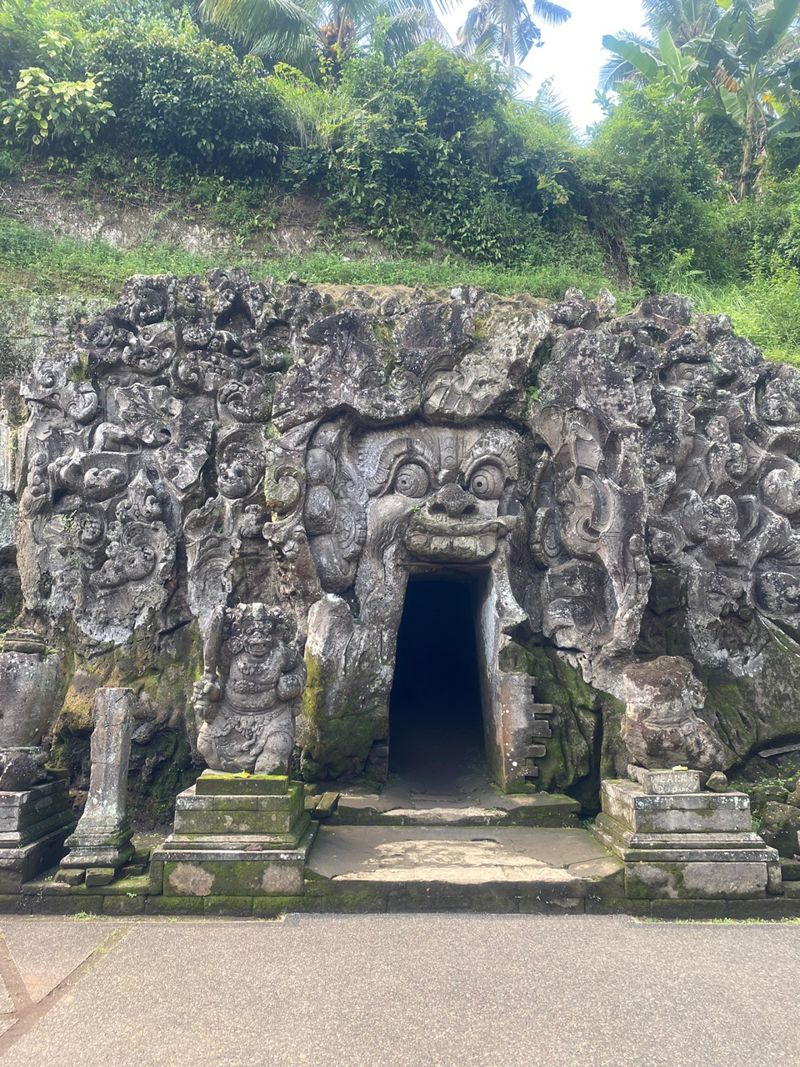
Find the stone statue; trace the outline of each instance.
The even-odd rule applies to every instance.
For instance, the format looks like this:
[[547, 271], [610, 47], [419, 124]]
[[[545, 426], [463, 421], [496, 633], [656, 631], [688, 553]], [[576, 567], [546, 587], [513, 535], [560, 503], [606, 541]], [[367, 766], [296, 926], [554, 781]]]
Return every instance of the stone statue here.
[[693, 674], [690, 662], [682, 657], [662, 656], [648, 662], [630, 665], [624, 670], [626, 706], [622, 727], [622, 735], [634, 764], [646, 768], [668, 768], [679, 766], [710, 772], [721, 769], [726, 764], [724, 747], [709, 726], [698, 714], [705, 701], [705, 688]]
[[204, 645], [204, 674], [194, 687], [194, 707], [201, 724], [198, 735], [198, 748], [210, 768], [230, 772], [287, 773], [293, 748], [296, 707], [304, 686], [306, 671], [295, 637], [296, 628], [292, 619], [280, 610], [257, 602], [230, 609], [220, 608], [214, 613]]

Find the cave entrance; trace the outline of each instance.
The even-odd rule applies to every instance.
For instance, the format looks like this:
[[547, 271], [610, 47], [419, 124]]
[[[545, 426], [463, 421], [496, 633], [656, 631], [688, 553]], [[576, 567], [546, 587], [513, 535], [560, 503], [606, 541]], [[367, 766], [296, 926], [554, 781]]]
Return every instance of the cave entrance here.
[[389, 769], [426, 788], [454, 786], [466, 771], [486, 772], [486, 766], [479, 663], [476, 636], [481, 587], [478, 580], [461, 574], [412, 576], [408, 582], [401, 624], [398, 633], [396, 662], [390, 704]]

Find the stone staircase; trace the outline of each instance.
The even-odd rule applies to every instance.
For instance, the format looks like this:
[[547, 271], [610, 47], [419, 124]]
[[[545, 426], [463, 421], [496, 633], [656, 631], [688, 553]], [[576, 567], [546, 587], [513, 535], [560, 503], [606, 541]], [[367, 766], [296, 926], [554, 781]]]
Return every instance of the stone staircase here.
[[578, 826], [579, 803], [568, 796], [544, 793], [504, 794], [478, 774], [465, 776], [448, 792], [424, 791], [396, 778], [380, 793], [350, 791], [307, 798], [307, 806], [321, 827], [307, 864], [307, 894], [338, 902], [342, 909], [396, 910], [585, 911], [588, 899], [603, 900], [621, 893], [622, 865], [590, 834]]

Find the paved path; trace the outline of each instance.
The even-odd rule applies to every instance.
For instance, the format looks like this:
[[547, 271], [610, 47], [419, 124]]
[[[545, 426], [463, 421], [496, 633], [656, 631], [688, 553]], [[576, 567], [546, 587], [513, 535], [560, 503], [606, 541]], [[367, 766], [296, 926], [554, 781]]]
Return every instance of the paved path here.
[[53, 1064], [87, 1067], [277, 1067], [312, 1064], [316, 1067], [562, 1067], [598, 1065], [664, 1067], [754, 1067], [800, 1063], [800, 924], [656, 924], [624, 917], [431, 915], [381, 916], [290, 916], [281, 922], [165, 920], [128, 921], [28, 918], [0, 919], [0, 1061], [4, 1067], [36, 1067]]

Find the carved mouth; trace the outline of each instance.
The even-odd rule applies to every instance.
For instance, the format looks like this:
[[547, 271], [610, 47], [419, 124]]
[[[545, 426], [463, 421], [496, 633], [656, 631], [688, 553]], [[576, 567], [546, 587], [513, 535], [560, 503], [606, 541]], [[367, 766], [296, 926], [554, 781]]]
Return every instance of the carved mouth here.
[[486, 560], [493, 555], [497, 547], [497, 537], [494, 530], [478, 536], [464, 535], [433, 535], [419, 531], [411, 531], [406, 540], [407, 549], [418, 558], [431, 560], [472, 561]]
[[472, 521], [463, 519], [437, 518], [427, 514], [413, 516], [406, 539], [406, 548], [419, 559], [473, 562], [487, 560], [495, 553], [499, 538], [506, 535], [517, 520], [512, 516]]
[[430, 535], [451, 538], [467, 537], [478, 538], [488, 534], [503, 536], [509, 532], [516, 522], [516, 516], [507, 516], [484, 519], [469, 520], [461, 518], [453, 519], [446, 516], [436, 517], [424, 512], [412, 517], [410, 531], [412, 535], [420, 532]]

